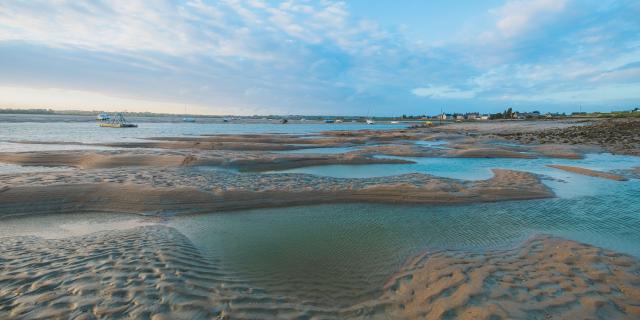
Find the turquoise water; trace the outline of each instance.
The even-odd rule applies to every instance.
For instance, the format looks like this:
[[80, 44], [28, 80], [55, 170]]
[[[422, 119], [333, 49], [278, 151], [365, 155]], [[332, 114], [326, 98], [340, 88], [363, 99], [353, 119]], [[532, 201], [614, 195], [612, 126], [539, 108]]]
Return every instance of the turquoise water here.
[[530, 159], [494, 158], [480, 158], [400, 157], [385, 156], [384, 158], [404, 159], [415, 162], [414, 164], [386, 164], [364, 165], [337, 165], [315, 166], [285, 170], [280, 172], [299, 173], [305, 173], [317, 175], [345, 178], [358, 178], [388, 176], [410, 173], [423, 173], [450, 178], [472, 180], [488, 179], [493, 175], [491, 169], [496, 168], [519, 170], [560, 177], [567, 177], [567, 175], [559, 174], [559, 170], [545, 167], [552, 164], [577, 166], [595, 170], [605, 171], [627, 169], [640, 166], [640, 157], [605, 154], [587, 154], [584, 159], [573, 160], [569, 159], [544, 158]]

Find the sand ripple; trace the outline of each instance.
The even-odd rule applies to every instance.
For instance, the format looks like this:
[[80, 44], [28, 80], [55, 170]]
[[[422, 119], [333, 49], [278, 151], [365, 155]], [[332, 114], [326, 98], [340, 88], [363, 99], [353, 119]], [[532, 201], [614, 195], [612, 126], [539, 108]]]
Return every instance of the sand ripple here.
[[424, 254], [415, 258], [406, 265], [405, 269], [389, 281], [386, 294], [379, 300], [385, 301], [390, 315], [395, 318], [423, 318], [434, 319], [449, 318], [472, 319], [636, 319], [640, 316], [640, 264], [631, 257], [579, 243], [550, 237], [537, 237], [516, 250], [478, 253], [449, 251]]
[[437, 319], [455, 318], [468, 319], [528, 319], [551, 318], [574, 319], [631, 319], [640, 317], [640, 264], [633, 258], [587, 245], [552, 237], [536, 237], [514, 250], [481, 252], [469, 251], [450, 251], [428, 252], [413, 258], [384, 285], [379, 296], [347, 307], [315, 306], [303, 297], [287, 297], [273, 294], [239, 280], [217, 267], [219, 263], [203, 256], [187, 238], [174, 229], [162, 226], [148, 226], [123, 231], [103, 232], [85, 236], [54, 240], [31, 237], [0, 238], [0, 319], [85, 319], [108, 318], [165, 319], [210, 319], [215, 318], [288, 319], [293, 318], [326, 319], [360, 318]]
[[208, 318], [217, 316], [221, 311], [215, 308], [216, 288], [212, 279], [216, 276], [214, 267], [193, 247], [188, 239], [172, 229], [164, 227], [142, 227], [133, 230], [94, 234], [89, 236], [52, 240], [33, 237], [3, 238], [0, 244], [0, 319], [45, 319], [60, 318], [67, 319], [120, 318]]

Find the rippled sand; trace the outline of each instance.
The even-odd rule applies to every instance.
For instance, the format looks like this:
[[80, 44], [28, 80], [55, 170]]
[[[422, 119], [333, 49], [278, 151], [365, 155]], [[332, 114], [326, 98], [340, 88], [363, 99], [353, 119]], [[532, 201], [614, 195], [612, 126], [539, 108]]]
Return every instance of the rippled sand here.
[[449, 251], [423, 254], [410, 261], [401, 272], [387, 284], [387, 291], [381, 300], [388, 300], [393, 317], [438, 319], [443, 318], [478, 319], [637, 319], [640, 315], [640, 263], [631, 257], [572, 241], [542, 236], [529, 241], [515, 250], [478, 253]]
[[427, 252], [412, 259], [381, 288], [379, 296], [344, 308], [321, 307], [303, 299], [272, 294], [237, 280], [219, 268], [218, 263], [203, 256], [188, 239], [174, 229], [161, 226], [147, 226], [123, 231], [101, 232], [85, 236], [53, 240], [31, 237], [3, 238], [0, 244], [0, 319], [103, 318], [182, 319], [238, 318], [408, 318], [461, 318], [471, 319], [556, 318], [576, 319], [591, 318], [636, 318], [640, 316], [640, 263], [631, 257], [571, 241], [548, 237], [537, 237], [512, 250], [480, 252], [458, 251]]

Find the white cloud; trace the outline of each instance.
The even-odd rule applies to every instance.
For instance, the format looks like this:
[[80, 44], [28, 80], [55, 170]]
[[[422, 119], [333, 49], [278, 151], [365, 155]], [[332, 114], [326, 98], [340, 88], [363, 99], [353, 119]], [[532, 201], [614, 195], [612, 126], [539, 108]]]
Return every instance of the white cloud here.
[[454, 88], [447, 86], [431, 86], [429, 87], [423, 87], [415, 88], [410, 92], [413, 94], [420, 97], [427, 97], [433, 99], [470, 99], [476, 97], [476, 92], [473, 90], [462, 90]]
[[567, 4], [568, 0], [510, 0], [502, 6], [492, 10], [491, 12], [498, 17], [496, 28], [503, 37], [509, 38], [517, 36], [527, 31], [532, 28], [544, 18], [549, 15], [563, 11]]

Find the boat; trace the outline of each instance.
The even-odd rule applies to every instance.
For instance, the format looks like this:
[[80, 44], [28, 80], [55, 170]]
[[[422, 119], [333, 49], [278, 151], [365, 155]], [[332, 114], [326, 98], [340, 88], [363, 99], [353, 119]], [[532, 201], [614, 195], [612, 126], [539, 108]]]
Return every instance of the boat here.
[[196, 119], [192, 117], [187, 116], [187, 107], [185, 104], [184, 111], [185, 117], [183, 117], [182, 121], [185, 122], [189, 123], [193, 123], [196, 122]]
[[288, 120], [287, 119], [283, 119], [279, 122], [281, 122], [281, 124], [287, 124], [288, 122]]
[[110, 119], [111, 118], [109, 114], [104, 112], [102, 113], [101, 113], [96, 116], [96, 120], [99, 121], [106, 121]]
[[335, 120], [335, 123], [343, 123], [343, 120], [339, 119]]
[[371, 119], [366, 119], [366, 124], [370, 124], [371, 125], [376, 123]]
[[392, 121], [389, 123], [394, 124], [399, 124], [399, 121]]
[[115, 117], [110, 119], [111, 120], [107, 122], [103, 122], [99, 124], [100, 127], [119, 128], [133, 128], [137, 127], [137, 124], [134, 124], [127, 122], [122, 113], [118, 113]]
[[327, 119], [323, 121], [326, 123], [334, 123], [334, 120], [331, 119]]

